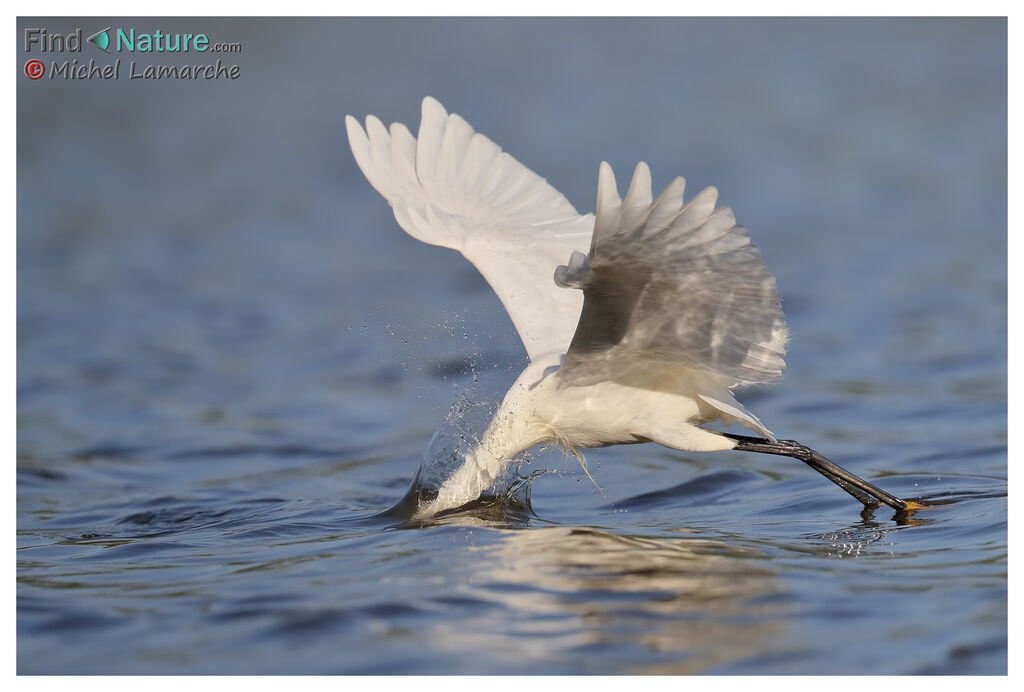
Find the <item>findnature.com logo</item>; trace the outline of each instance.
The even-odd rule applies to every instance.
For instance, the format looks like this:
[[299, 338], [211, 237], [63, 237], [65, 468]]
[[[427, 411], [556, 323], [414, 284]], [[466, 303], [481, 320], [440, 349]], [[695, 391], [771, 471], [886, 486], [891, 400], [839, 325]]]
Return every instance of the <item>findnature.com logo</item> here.
[[[68, 34], [50, 32], [44, 28], [26, 28], [24, 36], [24, 51], [46, 53], [82, 53], [84, 44], [90, 45], [106, 54], [146, 54], [173, 57], [179, 54], [199, 57], [207, 53], [236, 53], [241, 51], [241, 43], [212, 41], [206, 33], [168, 33], [159, 29], [147, 33], [133, 28], [115, 28], [107, 26], [83, 39], [83, 30], [79, 28]], [[169, 65], [159, 64], [141, 65], [133, 59], [128, 62], [127, 79], [237, 79], [240, 74], [240, 65], [225, 65], [219, 57], [214, 63]], [[37, 80], [48, 74], [49, 79], [120, 79], [122, 58], [118, 57], [110, 64], [100, 64], [92, 57], [86, 63], [76, 58], [50, 61], [49, 70], [43, 60], [35, 59], [27, 61], [24, 68], [25, 73], [30, 79]]]

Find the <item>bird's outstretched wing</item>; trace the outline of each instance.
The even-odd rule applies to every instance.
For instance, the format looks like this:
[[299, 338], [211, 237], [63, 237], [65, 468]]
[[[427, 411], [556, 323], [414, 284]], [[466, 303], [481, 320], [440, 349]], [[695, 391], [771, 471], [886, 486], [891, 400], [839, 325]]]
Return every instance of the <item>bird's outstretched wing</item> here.
[[389, 201], [400, 226], [417, 240], [458, 250], [483, 274], [507, 310], [531, 359], [550, 352], [565, 353], [583, 305], [580, 293], [560, 290], [551, 280], [552, 272], [572, 251], [586, 248], [592, 234], [594, 215], [580, 215], [561, 193], [455, 114], [449, 115], [438, 101], [428, 96], [422, 102], [422, 118], [417, 139], [402, 124], [394, 123], [389, 130], [375, 116], [367, 116], [365, 132], [355, 118], [346, 116], [348, 139], [357, 163], [375, 189]]
[[650, 169], [643, 163], [638, 164], [624, 202], [620, 200], [610, 165], [602, 163], [599, 177], [596, 222], [589, 254], [573, 253], [567, 266], [559, 266], [554, 277], [560, 286], [582, 288], [585, 306], [559, 374], [563, 381], [578, 386], [603, 380], [628, 378], [633, 367], [649, 370], [651, 365], [672, 365], [717, 374], [728, 387], [776, 381], [785, 367], [784, 358], [787, 333], [775, 280], [729, 207], [714, 208], [718, 192], [710, 186], [683, 205], [684, 180], [678, 177], [652, 202]]

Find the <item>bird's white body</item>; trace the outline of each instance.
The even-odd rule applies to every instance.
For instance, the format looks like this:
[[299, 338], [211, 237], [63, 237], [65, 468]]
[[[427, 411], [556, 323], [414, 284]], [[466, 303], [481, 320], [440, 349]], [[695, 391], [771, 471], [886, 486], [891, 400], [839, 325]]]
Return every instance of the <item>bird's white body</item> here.
[[531, 361], [507, 393], [495, 417], [459, 467], [439, 486], [436, 498], [418, 511], [422, 515], [460, 507], [487, 490], [516, 455], [540, 443], [558, 443], [568, 450], [649, 441], [683, 451], [731, 450], [734, 440], [698, 426], [709, 421], [737, 422], [773, 441], [771, 433], [731, 395], [734, 386], [775, 381], [782, 373], [787, 336], [775, 282], [729, 209], [715, 206], [717, 191], [708, 187], [684, 205], [684, 181], [677, 177], [657, 199], [652, 199], [650, 173], [645, 164], [638, 165], [625, 200], [619, 198], [610, 166], [601, 164], [596, 215], [581, 215], [550, 185], [430, 97], [425, 99], [418, 140], [400, 123], [387, 128], [371, 115], [364, 130], [354, 118], [347, 117], [349, 140], [360, 169], [391, 205], [401, 226], [418, 240], [459, 250], [478, 268], [501, 299], [520, 334]]
[[698, 376], [681, 375], [674, 380], [650, 382], [649, 387], [629, 386], [610, 381], [583, 386], [566, 385], [560, 381], [557, 367], [560, 357], [556, 356], [531, 362], [509, 390], [498, 411], [476, 445], [467, 452], [465, 463], [441, 486], [437, 498], [425, 510], [434, 513], [461, 506], [473, 500], [488, 489], [509, 462], [522, 452], [538, 444], [557, 443], [567, 450], [650, 441], [683, 451], [714, 451], [731, 449], [735, 443], [731, 439], [697, 426], [710, 418], [722, 418], [714, 407], [702, 401], [698, 392], [703, 391]]

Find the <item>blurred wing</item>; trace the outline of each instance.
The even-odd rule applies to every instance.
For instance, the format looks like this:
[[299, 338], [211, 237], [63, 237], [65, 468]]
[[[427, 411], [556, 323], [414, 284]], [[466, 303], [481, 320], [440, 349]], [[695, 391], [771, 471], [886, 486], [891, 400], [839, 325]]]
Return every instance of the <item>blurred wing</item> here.
[[422, 119], [417, 140], [403, 124], [392, 124], [389, 132], [377, 117], [367, 116], [365, 132], [355, 118], [346, 116], [348, 139], [357, 163], [375, 189], [388, 200], [401, 227], [419, 241], [459, 250], [484, 276], [507, 310], [531, 359], [554, 350], [562, 354], [570, 343], [583, 301], [578, 293], [559, 290], [551, 281], [552, 272], [572, 251], [586, 248], [593, 230], [593, 215], [581, 216], [562, 194], [456, 115], [449, 115], [437, 100], [427, 96], [422, 102]]
[[728, 387], [776, 381], [783, 371], [787, 333], [775, 280], [766, 267], [743, 226], [738, 226], [730, 208], [714, 208], [718, 192], [711, 186], [683, 205], [684, 179], [678, 178], [652, 203], [650, 171], [644, 162], [638, 165], [624, 202], [619, 199], [612, 170], [605, 162], [600, 169], [596, 223], [589, 256], [574, 252], [568, 265], [557, 268], [555, 278], [559, 285], [583, 289], [584, 304], [578, 325], [560, 371], [562, 380], [577, 385], [624, 377], [634, 367], [650, 369], [650, 364], [673, 365], [720, 375]]

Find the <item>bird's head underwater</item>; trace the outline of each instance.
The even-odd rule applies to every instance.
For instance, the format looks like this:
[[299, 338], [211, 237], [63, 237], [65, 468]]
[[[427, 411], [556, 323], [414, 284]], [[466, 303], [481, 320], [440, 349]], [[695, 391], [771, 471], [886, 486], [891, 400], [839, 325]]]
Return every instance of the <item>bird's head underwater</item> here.
[[[505, 521], [521, 521], [532, 515], [530, 500], [530, 482], [545, 471], [541, 470], [521, 476], [521, 466], [528, 458], [521, 457], [514, 461], [498, 459], [483, 449], [479, 441], [481, 431], [486, 424], [484, 414], [491, 409], [484, 405], [453, 406], [447, 419], [434, 434], [410, 486], [401, 500], [388, 510], [386, 514], [405, 521], [417, 522], [457, 510], [484, 518]], [[492, 465], [497, 476], [492, 479], [489, 473], [470, 473], [475, 469], [483, 469]]]

